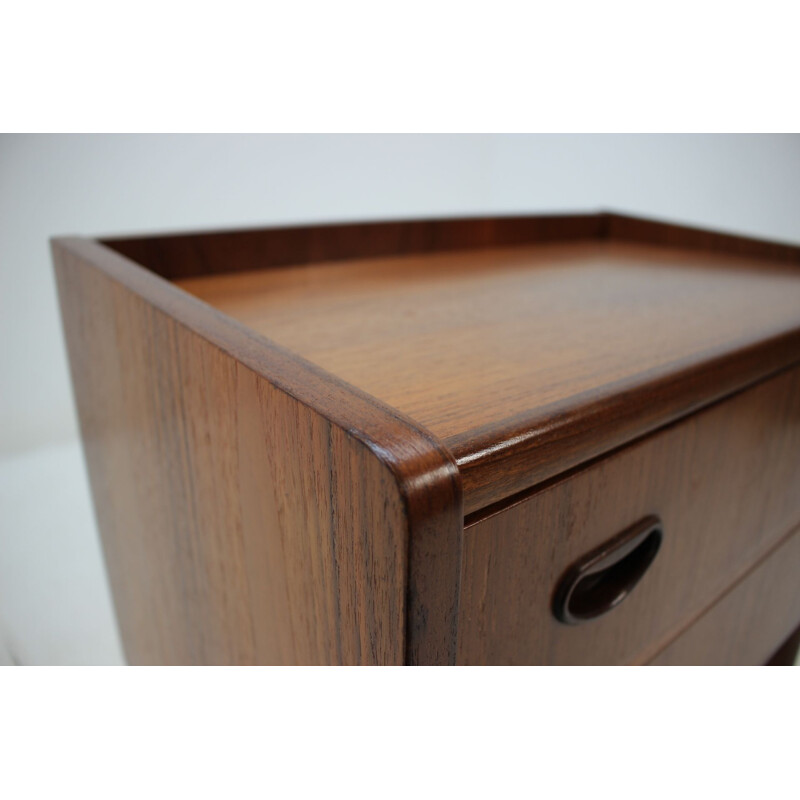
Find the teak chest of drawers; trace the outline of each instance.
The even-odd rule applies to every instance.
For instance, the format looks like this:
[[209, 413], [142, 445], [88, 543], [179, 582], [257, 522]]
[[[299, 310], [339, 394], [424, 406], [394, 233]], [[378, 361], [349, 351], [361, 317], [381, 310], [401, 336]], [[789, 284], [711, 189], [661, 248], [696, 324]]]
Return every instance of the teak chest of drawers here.
[[800, 614], [800, 249], [602, 213], [585, 215], [335, 225], [102, 240], [63, 237], [52, 241], [60, 301], [92, 491], [122, 638], [131, 663], [226, 664], [485, 664], [764, 663], [794, 634]]

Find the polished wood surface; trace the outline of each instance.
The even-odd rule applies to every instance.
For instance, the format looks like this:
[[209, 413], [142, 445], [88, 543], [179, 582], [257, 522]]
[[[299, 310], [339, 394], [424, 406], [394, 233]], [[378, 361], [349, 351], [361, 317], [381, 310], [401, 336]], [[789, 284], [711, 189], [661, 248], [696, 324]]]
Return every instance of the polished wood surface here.
[[705, 250], [800, 265], [800, 247], [726, 233], [601, 211], [593, 213], [519, 215], [502, 217], [474, 217], [389, 221], [320, 223], [239, 230], [198, 231], [130, 236], [104, 237], [103, 244], [170, 280], [199, 276], [350, 259], [437, 253], [458, 250], [490, 248], [558, 242], [595, 241], [631, 241]]
[[[612, 214], [571, 214], [504, 217], [481, 217], [428, 220], [385, 221], [304, 225], [242, 230], [105, 238], [103, 244], [171, 280], [207, 275], [353, 259], [364, 259], [549, 242], [604, 238], [609, 230]], [[800, 263], [800, 249], [743, 239], [756, 245], [761, 255], [781, 261]], [[732, 240], [734, 251], [738, 251], [737, 237], [726, 237]]]
[[[800, 529], [796, 529], [791, 535], [732, 587], [709, 609], [668, 645], [650, 660], [651, 665], [700, 665], [723, 666], [773, 664], [788, 665], [793, 663], [800, 640], [800, 632], [792, 634], [800, 622], [800, 593], [798, 581], [800, 574]], [[786, 640], [780, 652], [775, 652], [776, 644]]]
[[[654, 654], [685, 624], [713, 602], [800, 519], [800, 371], [795, 368], [560, 479], [507, 508], [474, 520], [465, 530], [457, 661], [467, 664], [599, 664], [630, 663]], [[661, 519], [664, 533], [660, 551], [640, 582], [619, 606], [598, 619], [570, 627], [557, 621], [551, 609], [553, 592], [567, 568], [617, 534], [650, 514]]]
[[277, 347], [265, 347], [238, 325], [218, 316], [208, 317], [197, 301], [99, 245], [81, 240], [59, 240], [53, 244], [62, 312], [91, 483], [117, 614], [128, 659], [133, 663], [225, 664], [364, 664], [453, 663], [461, 522], [460, 490], [457, 469], [443, 448], [408, 420]]
[[[800, 515], [800, 248], [599, 212], [595, 214], [325, 225], [106, 239], [58, 239], [52, 243], [65, 332], [96, 510], [126, 652], [133, 663], [667, 663], [766, 661], [791, 631], [796, 566], [787, 534]], [[569, 594], [572, 626], [554, 620], [555, 587], [574, 565], [590, 565]], [[642, 540], [617, 535], [647, 522], [664, 530], [657, 550], [652, 531]]]
[[193, 278], [178, 282], [183, 289], [417, 421], [452, 450], [464, 478], [466, 511], [475, 511], [645, 433], [800, 358], [800, 272], [741, 257], [646, 245], [583, 243], [466, 251], [434, 255], [348, 261]]

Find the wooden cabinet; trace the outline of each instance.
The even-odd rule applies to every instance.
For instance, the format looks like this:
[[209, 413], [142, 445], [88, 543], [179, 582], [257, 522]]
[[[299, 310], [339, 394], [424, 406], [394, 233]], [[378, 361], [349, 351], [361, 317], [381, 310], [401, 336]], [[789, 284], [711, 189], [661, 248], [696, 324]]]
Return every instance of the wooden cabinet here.
[[[800, 370], [791, 370], [687, 418], [547, 485], [506, 508], [473, 522], [465, 529], [458, 658], [462, 663], [626, 663], [646, 661], [772, 549], [800, 518]], [[656, 557], [620, 607], [576, 625], [562, 625], [552, 612], [552, 599], [560, 579], [575, 562], [630, 526], [651, 515], [659, 519], [663, 538]]]
[[800, 624], [797, 527], [800, 522], [800, 249], [607, 214], [322, 226], [97, 240], [60, 237], [52, 242], [63, 320], [95, 505], [122, 636], [131, 663], [473, 664], [742, 663], [765, 661]]

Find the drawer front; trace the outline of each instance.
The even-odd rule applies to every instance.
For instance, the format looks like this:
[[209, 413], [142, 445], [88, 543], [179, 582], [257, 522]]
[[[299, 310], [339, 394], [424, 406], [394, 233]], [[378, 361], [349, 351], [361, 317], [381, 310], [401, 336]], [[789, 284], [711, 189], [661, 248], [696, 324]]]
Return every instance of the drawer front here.
[[[465, 527], [459, 619], [458, 662], [466, 664], [600, 664], [635, 663], [655, 654], [747, 572], [800, 518], [800, 369], [792, 369], [550, 484], [512, 506]], [[587, 556], [633, 525], [652, 517], [660, 519], [663, 535], [658, 553], [628, 597], [602, 616], [573, 625], [557, 621], [552, 610], [559, 581]]]
[[798, 528], [740, 581], [735, 584], [703, 615], [648, 662], [655, 665], [763, 665], [800, 623], [800, 528]]

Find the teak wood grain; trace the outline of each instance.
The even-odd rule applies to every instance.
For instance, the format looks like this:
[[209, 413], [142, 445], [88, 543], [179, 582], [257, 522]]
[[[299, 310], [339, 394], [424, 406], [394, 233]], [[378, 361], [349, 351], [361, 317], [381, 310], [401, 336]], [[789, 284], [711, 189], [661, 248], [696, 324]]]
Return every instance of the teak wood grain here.
[[631, 241], [739, 255], [797, 266], [800, 262], [800, 247], [607, 212], [590, 213], [530, 215], [345, 223], [325, 223], [239, 230], [206, 231], [138, 236], [104, 237], [102, 243], [169, 280], [205, 275], [360, 258], [374, 258], [570, 241]]
[[800, 359], [800, 248], [606, 213], [583, 215], [489, 218], [326, 225], [104, 240], [107, 245], [181, 285], [417, 421], [445, 443], [459, 464], [467, 513], [503, 499], [696, 410]]
[[665, 666], [686, 664], [719, 666], [760, 665], [774, 658], [777, 644], [788, 638], [785, 661], [794, 660], [797, 649], [797, 626], [800, 622], [800, 591], [797, 584], [800, 571], [800, 529], [796, 529], [746, 575], [726, 591], [725, 595], [674, 640], [648, 662], [653, 665]]
[[[132, 663], [607, 663], [707, 659], [710, 651], [688, 625], [728, 625], [734, 605], [756, 606], [752, 583], [779, 550], [771, 550], [800, 515], [800, 367], [800, 248], [601, 213], [586, 215], [366, 223], [105, 239], [56, 238], [53, 248], [66, 339], [97, 516], [126, 654]], [[572, 628], [554, 622], [549, 594], [568, 563], [649, 513], [663, 517], [663, 548], [631, 596], [607, 616]], [[764, 633], [752, 647], [721, 641], [713, 658], [749, 659], [784, 632], [792, 613], [764, 602]], [[785, 599], [789, 572], [771, 572], [782, 584], [770, 597]]]
[[63, 239], [54, 245], [64, 324], [93, 493], [122, 636], [131, 663], [223, 664], [228, 663], [376, 664], [451, 663], [454, 657], [461, 515], [457, 467], [432, 439], [399, 415], [275, 347], [264, 347], [223, 317], [198, 315], [193, 299], [90, 242]]
[[[711, 604], [800, 519], [800, 369], [782, 374], [558, 480], [512, 506], [475, 521], [465, 529], [458, 649], [459, 664], [614, 664], [635, 662], [651, 655], [692, 617]], [[663, 540], [657, 557], [629, 597], [609, 614], [573, 627], [558, 623], [551, 611], [552, 596], [561, 576], [575, 561], [629, 526], [652, 514], [662, 520]]]
[[[414, 419], [447, 445], [463, 473], [466, 511], [477, 510], [599, 454], [762, 376], [800, 356], [800, 274], [738, 257], [640, 245], [583, 243], [329, 263], [293, 269], [251, 271], [182, 280], [179, 285], [204, 301]], [[714, 378], [698, 381], [697, 369]]]

